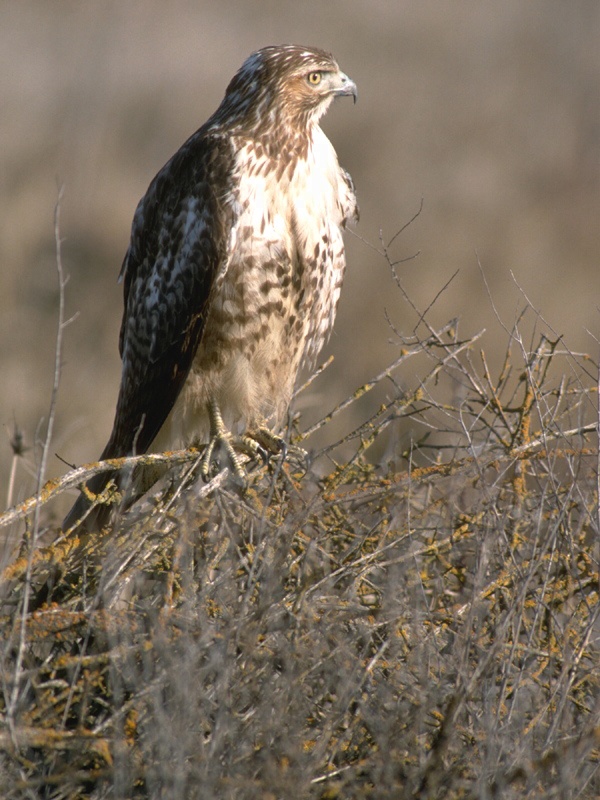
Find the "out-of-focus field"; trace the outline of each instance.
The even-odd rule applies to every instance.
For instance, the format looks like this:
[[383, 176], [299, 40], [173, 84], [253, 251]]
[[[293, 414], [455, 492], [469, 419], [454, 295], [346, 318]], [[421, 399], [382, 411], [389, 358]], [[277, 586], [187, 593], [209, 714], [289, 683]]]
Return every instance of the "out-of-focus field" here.
[[[16, 423], [30, 449], [45, 427], [52, 380], [58, 300], [54, 250], [53, 216], [59, 185], [64, 187], [61, 215], [64, 263], [70, 277], [66, 292], [67, 316], [78, 315], [66, 330], [53, 450], [72, 463], [96, 458], [110, 431], [120, 372], [117, 344], [122, 292], [116, 281], [136, 204], [156, 171], [217, 106], [228, 81], [249, 52], [268, 43], [310, 43], [332, 51], [359, 88], [359, 103], [338, 102], [323, 124], [357, 186], [362, 214], [356, 234], [375, 246], [391, 237], [425, 203], [419, 218], [394, 242], [393, 257], [420, 256], [397, 267], [411, 299], [424, 310], [457, 269], [459, 273], [428, 315], [438, 324], [458, 315], [465, 335], [487, 327], [483, 344], [493, 364], [507, 349], [478, 266], [479, 259], [496, 308], [509, 327], [525, 301], [518, 286], [573, 351], [597, 351], [600, 235], [598, 198], [600, 117], [598, 108], [600, 7], [596, 0], [543, 0], [466, 3], [333, 0], [326, 2], [145, 2], [22, 2], [2, 5], [0, 12], [0, 368], [1, 372], [0, 419], [5, 431], [0, 459], [0, 485], [6, 485], [12, 453], [8, 441]], [[309, 422], [312, 404], [320, 409], [333, 404], [397, 356], [385, 312], [407, 334], [416, 322], [397, 289], [384, 259], [357, 237], [348, 236], [349, 269], [336, 329], [327, 350], [336, 362], [301, 401]], [[31, 492], [34, 480], [20, 466], [14, 500]], [[420, 376], [409, 367], [401, 380], [413, 387]], [[56, 458], [49, 463], [49, 475], [65, 469]]]

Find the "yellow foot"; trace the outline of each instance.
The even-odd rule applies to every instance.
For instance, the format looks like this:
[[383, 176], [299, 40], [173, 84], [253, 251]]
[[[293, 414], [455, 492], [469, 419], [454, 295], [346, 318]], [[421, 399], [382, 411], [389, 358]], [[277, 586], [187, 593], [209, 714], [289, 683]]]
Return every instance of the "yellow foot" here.
[[282, 455], [284, 459], [288, 449], [285, 440], [265, 427], [260, 427], [246, 433], [244, 438], [253, 441], [258, 448], [259, 453], [266, 464], [272, 455]]
[[[266, 436], [259, 438], [249, 434], [242, 436], [235, 436], [225, 427], [219, 406], [213, 401], [208, 404], [208, 414], [210, 422], [210, 439], [203, 454], [200, 464], [200, 471], [205, 481], [209, 480], [215, 466], [217, 470], [226, 466], [229, 467], [236, 481], [243, 486], [246, 482], [243, 467], [244, 460], [241, 456], [248, 460], [259, 458], [263, 461], [268, 461], [267, 450], [263, 444], [268, 442]], [[277, 444], [276, 453], [281, 449]]]
[[259, 445], [259, 453], [266, 464], [272, 456], [281, 456], [282, 460], [291, 459], [306, 468], [308, 462], [308, 455], [305, 450], [296, 445], [289, 444], [282, 438], [265, 427], [260, 428], [250, 431], [244, 436], [244, 440], [251, 440]]
[[216, 466], [217, 470], [227, 466], [231, 469], [232, 474], [239, 483], [245, 484], [245, 477], [239, 453], [245, 453], [243, 442], [240, 437], [235, 437], [224, 428], [212, 434], [201, 459], [200, 468], [203, 479], [207, 482], [211, 476], [212, 467]]
[[234, 436], [224, 425], [220, 410], [215, 402], [211, 402], [208, 407], [211, 430], [210, 439], [202, 457], [200, 468], [203, 479], [208, 481], [214, 466], [218, 469], [226, 466], [230, 468], [235, 479], [244, 486], [245, 480], [242, 455], [247, 460], [260, 460], [266, 464], [272, 455], [286, 454], [287, 448], [284, 440], [267, 429], [262, 427], [241, 436]]

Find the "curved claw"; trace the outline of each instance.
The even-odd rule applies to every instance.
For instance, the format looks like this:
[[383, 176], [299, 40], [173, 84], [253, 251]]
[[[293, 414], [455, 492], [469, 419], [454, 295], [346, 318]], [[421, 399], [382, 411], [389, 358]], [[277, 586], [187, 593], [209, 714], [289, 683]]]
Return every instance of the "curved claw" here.
[[265, 427], [260, 427], [241, 436], [234, 436], [226, 428], [218, 405], [213, 400], [208, 407], [211, 431], [210, 439], [202, 457], [200, 467], [201, 474], [205, 481], [210, 480], [211, 466], [219, 457], [219, 451], [223, 451], [233, 474], [238, 482], [245, 485], [245, 476], [240, 454], [252, 459], [260, 458], [263, 464], [267, 464], [273, 455], [280, 455], [285, 459], [288, 453], [288, 447], [285, 440]]
[[253, 440], [264, 454], [263, 461], [267, 464], [272, 455], [280, 455], [285, 459], [287, 454], [288, 448], [287, 444], [284, 439], [271, 431], [265, 427], [261, 427], [247, 433], [245, 438]]

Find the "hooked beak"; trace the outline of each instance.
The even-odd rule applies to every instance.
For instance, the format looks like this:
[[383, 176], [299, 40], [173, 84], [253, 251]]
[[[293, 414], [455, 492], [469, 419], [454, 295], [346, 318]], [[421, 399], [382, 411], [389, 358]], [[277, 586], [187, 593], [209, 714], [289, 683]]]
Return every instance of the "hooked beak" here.
[[352, 96], [355, 104], [357, 100], [357, 88], [355, 83], [344, 73], [340, 72], [336, 77], [336, 85], [334, 86], [333, 93], [334, 96]]

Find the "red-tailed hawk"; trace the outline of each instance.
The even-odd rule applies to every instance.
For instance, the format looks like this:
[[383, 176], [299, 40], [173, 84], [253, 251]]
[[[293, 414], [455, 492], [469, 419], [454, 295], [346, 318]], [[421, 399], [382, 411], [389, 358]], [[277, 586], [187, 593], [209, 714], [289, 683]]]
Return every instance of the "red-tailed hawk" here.
[[[230, 429], [245, 430], [249, 436], [267, 420], [277, 426], [286, 410], [300, 365], [313, 363], [333, 325], [345, 267], [342, 229], [359, 215], [352, 180], [339, 165], [335, 151], [318, 123], [336, 96], [351, 95], [356, 101], [356, 86], [339, 68], [333, 56], [318, 49], [286, 45], [265, 47], [250, 56], [231, 81], [219, 109], [182, 146], [155, 177], [135, 211], [129, 247], [120, 273], [124, 286], [124, 311], [120, 335], [122, 377], [113, 430], [100, 459], [145, 453], [172, 411], [181, 419], [192, 416], [199, 441], [227, 441]], [[62, 525], [70, 528], [90, 505], [82, 494]], [[110, 476], [93, 478], [87, 485], [93, 494], [104, 488]], [[99, 524], [98, 510], [88, 527]]]

